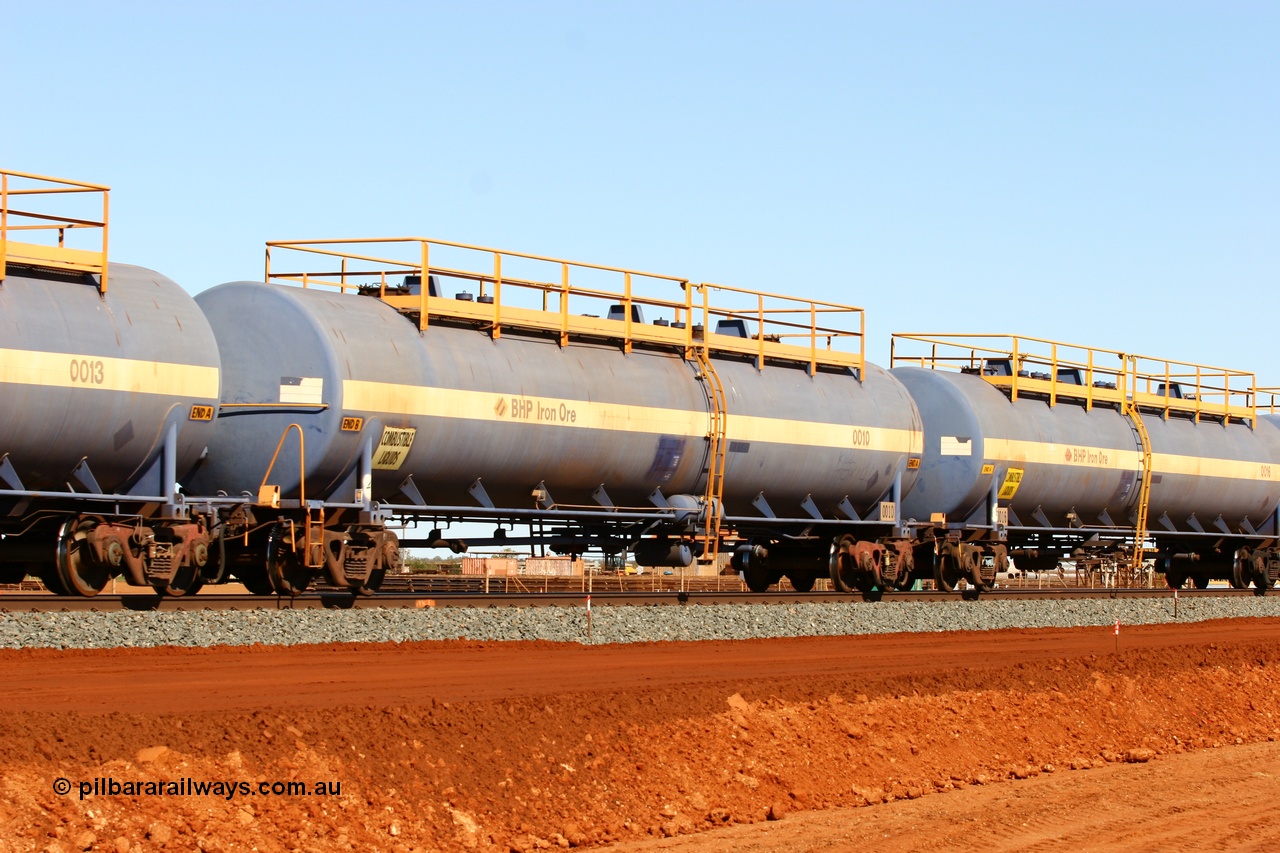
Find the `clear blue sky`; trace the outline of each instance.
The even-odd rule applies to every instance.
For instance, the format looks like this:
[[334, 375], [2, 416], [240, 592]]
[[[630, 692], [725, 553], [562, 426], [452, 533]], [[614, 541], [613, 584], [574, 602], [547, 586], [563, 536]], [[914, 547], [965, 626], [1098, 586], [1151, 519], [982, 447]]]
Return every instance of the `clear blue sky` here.
[[194, 292], [226, 280], [260, 276], [263, 241], [282, 238], [420, 235], [555, 255], [857, 304], [868, 309], [869, 356], [883, 362], [891, 331], [1007, 331], [1254, 370], [1265, 384], [1280, 384], [1274, 330], [1280, 299], [1280, 6], [1273, 2], [854, 2], [86, 3], [12, 3], [2, 17], [6, 79], [0, 163], [11, 168], [111, 184], [113, 259], [155, 267]]

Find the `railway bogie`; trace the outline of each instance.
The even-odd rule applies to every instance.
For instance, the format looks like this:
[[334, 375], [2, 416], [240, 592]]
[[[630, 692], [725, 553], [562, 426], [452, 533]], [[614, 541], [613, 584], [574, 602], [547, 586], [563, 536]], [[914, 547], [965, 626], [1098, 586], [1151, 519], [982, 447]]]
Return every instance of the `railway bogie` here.
[[1257, 548], [1242, 547], [1234, 556], [1233, 565], [1232, 586], [1243, 589], [1253, 586], [1261, 594], [1272, 588], [1280, 578], [1280, 548], [1275, 547]]

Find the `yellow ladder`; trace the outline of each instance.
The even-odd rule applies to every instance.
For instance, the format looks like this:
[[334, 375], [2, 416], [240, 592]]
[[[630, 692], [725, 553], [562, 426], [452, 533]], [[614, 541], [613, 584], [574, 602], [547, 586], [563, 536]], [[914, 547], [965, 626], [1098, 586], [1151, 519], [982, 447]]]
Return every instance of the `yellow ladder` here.
[[324, 568], [324, 536], [325, 514], [323, 507], [307, 508], [303, 563], [306, 568]]
[[1135, 575], [1141, 571], [1144, 555], [1144, 545], [1147, 533], [1149, 497], [1152, 478], [1152, 454], [1149, 436], [1137, 404], [1131, 399], [1125, 399], [1125, 413], [1130, 419], [1139, 437], [1142, 449], [1143, 467], [1138, 499], [1137, 516], [1134, 533], [1135, 539], [1131, 567]]
[[708, 397], [711, 404], [706, 489], [705, 496], [707, 511], [702, 561], [715, 564], [717, 558], [723, 491], [725, 456], [727, 448], [726, 433], [726, 400], [723, 387], [705, 346], [694, 348], [700, 367], [708, 385]]

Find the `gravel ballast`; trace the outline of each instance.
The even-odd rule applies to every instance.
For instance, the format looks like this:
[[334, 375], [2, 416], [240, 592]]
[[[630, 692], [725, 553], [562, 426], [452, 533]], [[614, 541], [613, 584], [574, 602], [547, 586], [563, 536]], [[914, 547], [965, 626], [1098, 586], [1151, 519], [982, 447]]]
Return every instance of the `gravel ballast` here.
[[663, 641], [741, 640], [780, 637], [1100, 626], [1191, 622], [1225, 618], [1280, 616], [1280, 596], [1243, 598], [1187, 597], [1179, 600], [1175, 617], [1173, 598], [1034, 601], [911, 602], [653, 606], [611, 606], [594, 603], [590, 639], [585, 607], [528, 607], [319, 610], [264, 610], [244, 611], [0, 613], [0, 648], [88, 648], [408, 642], [465, 639], [481, 641], [539, 640], [598, 644]]

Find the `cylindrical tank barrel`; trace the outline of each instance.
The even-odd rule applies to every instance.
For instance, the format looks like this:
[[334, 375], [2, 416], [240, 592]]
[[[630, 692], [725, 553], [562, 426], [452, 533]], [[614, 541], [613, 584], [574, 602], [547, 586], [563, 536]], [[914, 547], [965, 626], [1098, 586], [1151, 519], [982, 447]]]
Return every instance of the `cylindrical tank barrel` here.
[[[85, 279], [10, 267], [0, 287], [0, 384], [5, 400], [0, 409], [0, 456], [6, 455], [23, 486], [30, 490], [64, 490], [82, 464], [102, 490], [154, 494], [160, 484], [159, 455], [170, 427], [179, 427], [173, 470], [180, 475], [194, 465], [211, 438], [219, 395], [219, 358], [212, 330], [192, 298], [171, 279], [135, 265], [110, 264], [108, 291], [104, 294]], [[76, 491], [90, 491], [82, 480]], [[155, 477], [139, 482], [148, 471]]]
[[[504, 328], [500, 340], [472, 327], [451, 326], [432, 320], [425, 331], [376, 298], [238, 281], [213, 288], [196, 297], [218, 337], [223, 358], [226, 417], [192, 488], [255, 492], [274, 450], [291, 422], [301, 425], [306, 439], [306, 497], [350, 500], [363, 485], [353, 478], [365, 441], [372, 445], [370, 494], [377, 500], [405, 503], [401, 491], [408, 476], [429, 505], [475, 506], [474, 483], [499, 507], [533, 507], [536, 500], [566, 506], [652, 507], [651, 495], [702, 495], [706, 488], [712, 392], [699, 364], [673, 353], [641, 349], [625, 354], [617, 343], [574, 341], [569, 345]], [[826, 513], [845, 501], [866, 513], [907, 471], [907, 457], [919, 447], [919, 418], [904, 388], [882, 369], [869, 365], [864, 383], [849, 375], [773, 366], [716, 358], [714, 364], [726, 394], [724, 506], [728, 514], [759, 515], [759, 494], [778, 516], [800, 516], [806, 497]], [[296, 439], [289, 438], [270, 478], [287, 496], [299, 493]]]
[[749, 516], [757, 513], [750, 501], [761, 494], [776, 516], [804, 518], [806, 498], [828, 517], [841, 517], [835, 508], [846, 501], [861, 519], [878, 519], [878, 501], [892, 499], [896, 479], [904, 495], [914, 484], [917, 470], [908, 466], [908, 459], [921, 456], [922, 434], [919, 414], [907, 390], [883, 368], [866, 362], [861, 383], [847, 372], [818, 372], [810, 377], [803, 368], [766, 366], [759, 371], [751, 361], [713, 359], [727, 398], [727, 451], [725, 455], [726, 508], [730, 515]]
[[[1136, 510], [1143, 471], [1143, 447], [1133, 421], [1113, 406], [1095, 406], [1091, 411], [1074, 402], [1021, 398], [1014, 402], [980, 376], [906, 367], [892, 371], [912, 393], [924, 420], [925, 444], [919, 480], [902, 507], [905, 514], [926, 521], [939, 512], [950, 521], [992, 521], [980, 517], [994, 496], [1025, 526], [1129, 526]], [[1222, 524], [1232, 531], [1266, 522], [1280, 498], [1280, 480], [1266, 465], [1280, 453], [1280, 429], [1261, 419], [1255, 429], [1245, 424], [1145, 414], [1143, 418], [1153, 455], [1148, 527], [1152, 530], [1194, 532]]]

